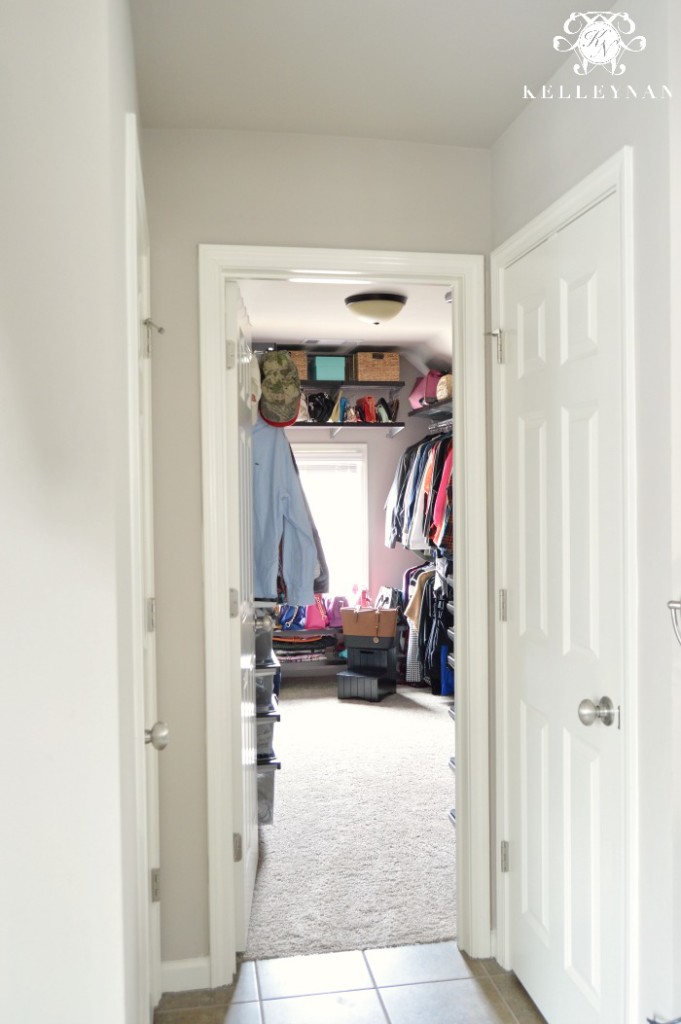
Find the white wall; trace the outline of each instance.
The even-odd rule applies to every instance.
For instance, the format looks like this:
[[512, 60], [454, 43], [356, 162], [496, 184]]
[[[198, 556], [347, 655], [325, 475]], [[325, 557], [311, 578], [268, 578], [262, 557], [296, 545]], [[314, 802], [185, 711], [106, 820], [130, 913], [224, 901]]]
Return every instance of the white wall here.
[[164, 961], [208, 955], [204, 672], [201, 561], [201, 510], [197, 274], [197, 245], [203, 242], [481, 253], [489, 248], [489, 154], [482, 151], [379, 141], [219, 131], [149, 131], [144, 132], [144, 164], [152, 243], [152, 314], [167, 330], [154, 355], [154, 406], [159, 712], [173, 727], [173, 741], [161, 760], [161, 851], [164, 881], [162, 933]]
[[75, 0], [67, 6], [26, 0], [2, 6], [0, 120], [3, 152], [0, 184], [2, 267], [0, 278], [0, 533], [2, 537], [0, 769], [3, 825], [0, 852], [0, 955], [2, 1017], [10, 1021], [67, 1024], [135, 1022], [135, 887], [130, 873], [135, 839], [129, 812], [131, 779], [121, 760], [120, 738], [127, 735], [127, 700], [119, 701], [119, 674], [125, 672], [126, 636], [118, 631], [118, 613], [126, 608], [116, 555], [125, 556], [125, 301], [123, 263], [123, 110], [134, 108], [127, 6], [117, 0]]
[[[673, 117], [677, 124], [681, 93], [673, 103], [628, 100], [534, 101], [499, 140], [492, 151], [492, 202], [494, 243], [498, 244], [624, 145], [634, 146], [635, 175], [637, 403], [640, 602], [639, 616], [641, 835], [640, 910], [641, 934], [641, 1019], [654, 1011], [671, 1018], [680, 1012], [678, 970], [674, 970], [674, 928], [672, 895], [675, 881], [672, 830], [679, 789], [670, 785], [675, 764], [672, 704], [672, 655], [676, 660], [666, 603], [671, 595], [672, 546], [671, 411], [678, 403], [678, 390], [671, 391], [669, 206], [670, 200], [669, 124]], [[648, 41], [644, 53], [629, 56], [625, 83], [641, 87], [649, 82], [658, 89], [669, 82], [671, 67], [667, 49], [677, 59], [668, 36], [667, 8], [672, 11], [674, 0], [633, 0], [625, 6]], [[569, 64], [553, 81], [574, 88], [577, 80]], [[678, 550], [678, 519], [673, 528]], [[677, 571], [676, 590], [681, 586]], [[678, 278], [672, 286], [678, 293]]]

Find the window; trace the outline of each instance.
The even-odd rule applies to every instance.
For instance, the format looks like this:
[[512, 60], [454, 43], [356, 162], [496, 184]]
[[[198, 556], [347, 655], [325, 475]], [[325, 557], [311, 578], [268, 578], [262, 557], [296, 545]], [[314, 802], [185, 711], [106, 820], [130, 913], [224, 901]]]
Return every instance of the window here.
[[302, 484], [319, 533], [329, 569], [329, 592], [335, 596], [345, 596], [352, 602], [359, 590], [368, 586], [369, 575], [368, 552], [367, 446], [363, 444], [351, 445], [330, 445], [309, 443], [291, 445], [300, 472]]

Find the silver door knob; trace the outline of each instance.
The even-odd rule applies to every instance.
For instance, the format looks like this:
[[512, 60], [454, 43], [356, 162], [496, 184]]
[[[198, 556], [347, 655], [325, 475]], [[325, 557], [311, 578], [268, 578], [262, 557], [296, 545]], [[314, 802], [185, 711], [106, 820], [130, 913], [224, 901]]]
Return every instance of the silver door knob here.
[[167, 746], [170, 736], [170, 731], [168, 726], [165, 722], [157, 721], [151, 728], [145, 730], [145, 743], [150, 744], [157, 750], [161, 751]]
[[613, 702], [607, 697], [602, 697], [597, 705], [589, 699], [585, 699], [579, 704], [578, 711], [578, 716], [583, 725], [590, 726], [598, 719], [606, 726], [610, 726], [614, 723], [615, 717], [615, 710]]

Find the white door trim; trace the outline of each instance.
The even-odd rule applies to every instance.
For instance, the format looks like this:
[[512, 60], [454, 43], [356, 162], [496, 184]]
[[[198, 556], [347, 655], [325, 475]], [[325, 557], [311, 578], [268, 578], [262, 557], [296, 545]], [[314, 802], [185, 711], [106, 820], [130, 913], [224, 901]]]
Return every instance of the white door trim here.
[[[529, 251], [608, 196], [618, 196], [622, 250], [623, 412], [624, 550], [623, 554], [625, 587], [623, 596], [624, 632], [624, 666], [622, 723], [625, 745], [625, 939], [626, 961], [623, 969], [627, 987], [624, 1000], [628, 1013], [627, 1024], [634, 1024], [638, 1002], [638, 875], [639, 857], [637, 741], [638, 676], [637, 671], [638, 573], [636, 535], [636, 483], [637, 479], [634, 324], [633, 225], [633, 163], [631, 147], [624, 148], [493, 252], [491, 259], [492, 327], [503, 331], [505, 315], [503, 307], [503, 283], [505, 270]], [[495, 618], [495, 719], [499, 723], [496, 746], [496, 833], [500, 841], [509, 834], [508, 743], [507, 673], [504, 623]], [[505, 534], [506, 485], [498, 453], [502, 452], [503, 395], [499, 372], [493, 380], [495, 588], [505, 587], [508, 539]], [[495, 875], [497, 912], [496, 957], [507, 968], [512, 962], [509, 927], [509, 882], [497, 856]]]
[[134, 766], [137, 844], [137, 946], [138, 978], [136, 996], [138, 1021], [150, 1022], [153, 1009], [160, 997], [160, 915], [150, 911], [150, 864], [158, 862], [158, 806], [149, 806], [149, 789], [157, 791], [157, 785], [147, 786], [148, 759], [144, 741], [145, 729], [145, 587], [146, 567], [142, 523], [145, 512], [142, 450], [140, 446], [140, 404], [142, 400], [139, 372], [141, 322], [149, 313], [150, 290], [149, 271], [150, 248], [136, 115], [128, 112], [125, 119], [125, 143], [126, 324], [131, 554], [131, 631], [133, 642], [133, 676], [132, 680], [134, 724]]
[[235, 769], [226, 755], [225, 738], [233, 734], [230, 705], [224, 683], [229, 664], [227, 560], [225, 521], [239, 511], [230, 506], [224, 447], [225, 428], [229, 421], [224, 383], [225, 351], [225, 281], [254, 278], [286, 279], [300, 265], [322, 273], [348, 269], [384, 282], [410, 281], [442, 284], [453, 289], [453, 360], [456, 445], [455, 474], [455, 580], [457, 607], [457, 862], [458, 942], [472, 956], [489, 957], [491, 949], [490, 906], [488, 678], [487, 499], [484, 331], [484, 269], [482, 256], [274, 247], [199, 245], [199, 275], [203, 492], [209, 888], [211, 986], [230, 983], [237, 962], [233, 927], [235, 900], [230, 868], [232, 861], [232, 773]]

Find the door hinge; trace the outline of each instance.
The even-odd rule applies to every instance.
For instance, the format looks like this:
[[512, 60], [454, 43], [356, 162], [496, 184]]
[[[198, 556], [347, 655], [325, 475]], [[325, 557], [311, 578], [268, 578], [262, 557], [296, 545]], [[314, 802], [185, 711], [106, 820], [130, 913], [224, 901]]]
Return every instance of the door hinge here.
[[152, 903], [160, 902], [160, 868], [152, 868], [150, 874], [150, 895]]
[[237, 346], [236, 341], [226, 340], [226, 367], [228, 370], [236, 368], [237, 354]]
[[502, 873], [509, 873], [509, 841], [501, 841], [500, 847], [501, 847], [500, 855], [501, 869]]
[[145, 616], [146, 620], [146, 631], [149, 633], [155, 633], [155, 597], [151, 597], [146, 600], [146, 612]]
[[496, 336], [497, 364], [505, 364], [505, 355], [503, 335], [503, 331], [500, 329], [494, 332]]
[[499, 620], [502, 622], [506, 622], [508, 613], [507, 600], [507, 591], [504, 589], [499, 589]]
[[239, 613], [239, 597], [238, 590], [234, 588], [230, 588], [229, 593], [229, 613], [231, 618], [236, 618]]
[[148, 317], [141, 321], [146, 330], [146, 334], [142, 344], [142, 349], [141, 353], [143, 358], [150, 358], [152, 354], [152, 345], [151, 347], [152, 331], [154, 330], [161, 335], [165, 333], [165, 329], [154, 322]]
[[238, 833], [233, 833], [233, 844], [234, 862], [241, 862], [243, 855], [243, 850], [242, 835]]

